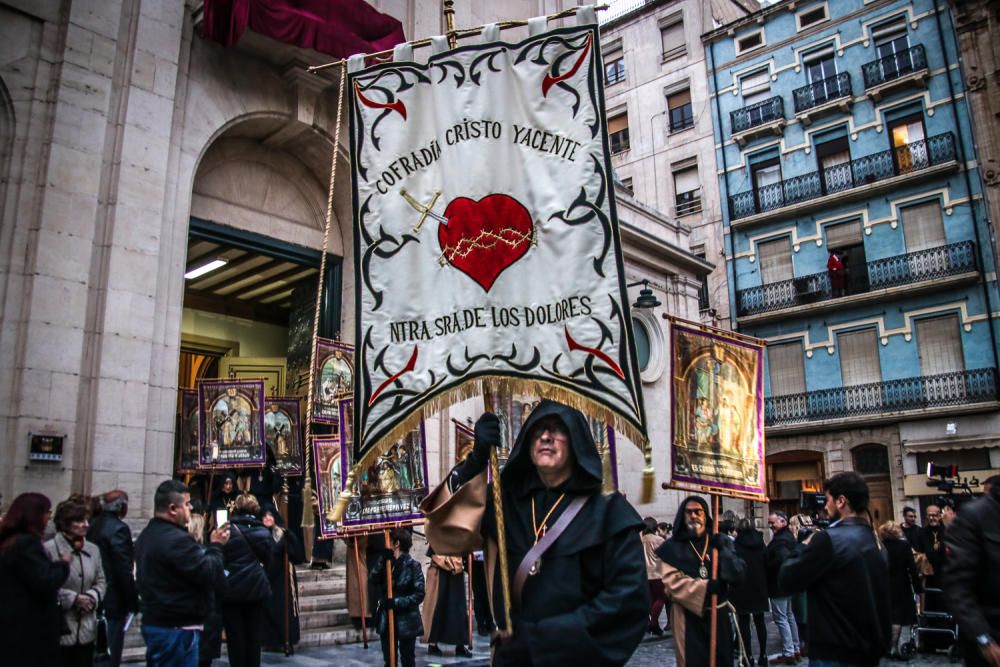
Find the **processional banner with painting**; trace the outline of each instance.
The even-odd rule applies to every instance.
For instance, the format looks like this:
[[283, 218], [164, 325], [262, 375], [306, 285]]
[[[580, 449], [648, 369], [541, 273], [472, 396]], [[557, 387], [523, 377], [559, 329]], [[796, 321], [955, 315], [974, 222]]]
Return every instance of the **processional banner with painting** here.
[[339, 533], [337, 523], [329, 516], [343, 487], [343, 479], [341, 465], [341, 445], [339, 435], [332, 436], [314, 436], [311, 441], [312, 445], [312, 460], [315, 468], [314, 473], [318, 506], [320, 536], [324, 538], [333, 538]]
[[613, 191], [597, 29], [592, 12], [579, 12], [586, 24], [534, 34], [519, 43], [500, 42], [497, 26], [487, 26], [484, 43], [445, 50], [447, 41], [426, 63], [414, 62], [410, 47], [398, 46], [392, 62], [361, 69], [363, 58], [350, 58], [348, 87], [354, 220], [356, 304], [355, 460], [375, 458], [419, 425], [423, 410], [433, 412], [465, 398], [488, 392], [556, 398], [604, 421], [642, 447], [647, 445], [646, 422], [632, 334]]
[[178, 438], [178, 472], [193, 472], [198, 470], [199, 462], [200, 441], [199, 437], [200, 417], [198, 391], [190, 389], [181, 389], [179, 393]]
[[264, 380], [244, 380], [200, 380], [197, 387], [200, 416], [200, 426], [199, 469], [217, 469], [239, 467], [259, 467], [266, 463], [263, 408], [264, 396]]
[[313, 413], [312, 420], [317, 423], [338, 424], [339, 416], [339, 401], [350, 396], [354, 385], [354, 346], [339, 341], [321, 338], [317, 338], [313, 358], [315, 366], [315, 381], [313, 385]]
[[672, 358], [671, 382], [672, 392], [671, 486], [762, 501], [766, 496], [764, 456], [763, 383], [763, 346], [753, 340], [716, 330], [710, 331], [673, 322], [671, 326]]
[[[346, 529], [381, 526], [390, 524], [422, 522], [424, 518], [418, 506], [428, 492], [428, 482], [425, 427], [422, 419], [415, 428], [405, 434], [377, 457], [365, 462], [351, 482], [350, 495], [341, 523]], [[341, 470], [350, 470], [355, 462], [351, 428], [345, 428], [342, 432]], [[352, 423], [354, 406], [352, 398], [340, 402], [341, 424]], [[341, 491], [345, 490], [348, 479], [342, 481]]]
[[268, 398], [265, 404], [264, 417], [265, 442], [274, 461], [273, 467], [275, 472], [291, 476], [302, 475], [304, 468], [304, 454], [302, 433], [301, 404], [299, 398]]

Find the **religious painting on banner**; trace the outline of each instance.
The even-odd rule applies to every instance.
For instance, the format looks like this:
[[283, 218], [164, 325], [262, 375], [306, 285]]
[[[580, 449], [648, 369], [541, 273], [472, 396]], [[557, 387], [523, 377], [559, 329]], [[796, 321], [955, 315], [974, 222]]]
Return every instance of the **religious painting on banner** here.
[[338, 401], [351, 395], [354, 383], [354, 346], [337, 341], [317, 337], [314, 355], [315, 375], [313, 394], [313, 421], [321, 423], [337, 424], [339, 417]]
[[472, 450], [475, 441], [473, 428], [457, 421], [453, 420], [455, 425], [455, 463], [456, 465], [464, 460]]
[[331, 516], [331, 512], [343, 487], [343, 482], [341, 464], [341, 448], [339, 436], [320, 436], [312, 438], [314, 472], [317, 488], [317, 495], [319, 510], [319, 528], [321, 537], [333, 537], [337, 535], [337, 525]]
[[285, 475], [301, 475], [304, 469], [304, 454], [302, 444], [302, 433], [300, 400], [296, 398], [269, 398], [266, 403], [264, 418], [265, 441], [274, 461], [274, 470]]
[[178, 472], [190, 472], [198, 470], [200, 439], [199, 441], [200, 415], [198, 401], [198, 394], [197, 390], [181, 389], [179, 395], [178, 436]]
[[615, 426], [636, 443], [647, 443], [646, 424], [624, 277], [603, 97], [598, 29], [591, 10], [580, 13], [587, 24], [535, 34], [518, 43], [501, 43], [495, 26], [486, 28], [485, 42], [436, 53], [425, 63], [414, 62], [410, 47], [397, 46], [393, 61], [362, 69], [363, 58], [349, 58], [349, 106], [354, 215], [357, 361], [355, 433], [357, 454], [376, 455], [418, 424], [423, 410], [433, 411], [489, 389], [559, 399]]
[[200, 420], [199, 468], [228, 468], [246, 466], [262, 466], [266, 461], [264, 437], [264, 418], [262, 409], [264, 400], [264, 380], [198, 380], [198, 392]]
[[[351, 496], [342, 519], [342, 524], [345, 528], [382, 525], [399, 522], [410, 522], [424, 519], [418, 505], [428, 493], [425, 427], [422, 420], [418, 425], [362, 468], [353, 481]], [[349, 430], [342, 433], [342, 470], [349, 470], [355, 463]], [[352, 423], [353, 399], [343, 399], [340, 404], [342, 424]]]
[[763, 385], [763, 346], [751, 340], [719, 332], [711, 332], [673, 322], [671, 327], [672, 357], [672, 464], [670, 485], [679, 488], [686, 488], [746, 498], [763, 499], [766, 495], [764, 460]]

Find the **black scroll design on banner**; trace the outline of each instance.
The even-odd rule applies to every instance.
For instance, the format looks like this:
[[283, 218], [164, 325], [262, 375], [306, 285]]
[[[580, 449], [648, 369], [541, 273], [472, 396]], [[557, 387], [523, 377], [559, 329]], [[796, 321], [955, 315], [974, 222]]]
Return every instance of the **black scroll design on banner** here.
[[431, 69], [439, 70], [440, 78], [435, 82], [439, 84], [443, 83], [448, 76], [450, 68], [454, 70], [454, 80], [456, 88], [460, 88], [465, 82], [467, 75], [464, 64], [460, 61], [455, 59], [449, 59], [447, 60], [434, 60], [428, 63], [428, 68]]
[[[596, 357], [588, 355], [582, 365], [568, 372], [564, 372], [559, 369], [560, 361], [563, 355], [559, 354], [554, 357], [549, 368], [541, 367], [544, 372], [555, 378], [571, 378], [577, 386], [586, 387], [596, 394], [618, 395], [598, 376], [607, 376], [626, 386], [634, 406], [639, 406], [632, 378], [618, 376], [613, 370], [602, 364], [598, 365]], [[606, 323], [598, 318], [591, 318], [599, 327], [601, 334], [600, 340], [594, 347], [603, 350], [607, 343], [614, 345], [617, 340], [618, 359], [629, 359], [629, 350], [623, 349], [627, 344], [626, 326], [619, 303], [612, 297], [610, 299], [612, 307], [612, 318], [618, 320], [617, 339]], [[630, 374], [630, 366], [626, 364], [623, 372]]]
[[[431, 79], [416, 66], [408, 65], [399, 65], [394, 67], [379, 70], [373, 79], [362, 84], [359, 80], [355, 79], [360, 91], [367, 94], [371, 91], [378, 91], [385, 95], [386, 99], [398, 99], [399, 94], [408, 90], [418, 83], [431, 83]], [[368, 133], [374, 149], [380, 151], [380, 142], [376, 131], [380, 123], [394, 111], [386, 108], [371, 124]], [[357, 127], [363, 127], [360, 105], [355, 104]], [[362, 155], [362, 150], [364, 138], [363, 133], [358, 133], [358, 144], [357, 153]], [[359, 173], [366, 178], [367, 169], [359, 165]], [[395, 81], [382, 81], [385, 79], [395, 79]], [[412, 82], [407, 75], [412, 75]]]
[[362, 258], [361, 271], [365, 285], [375, 301], [372, 311], [376, 311], [381, 307], [383, 299], [383, 292], [375, 288], [371, 280], [371, 273], [370, 268], [373, 257], [384, 260], [392, 257], [398, 253], [409, 243], [419, 243], [419, 239], [414, 234], [402, 234], [399, 238], [387, 233], [382, 225], [378, 226], [379, 238], [375, 239], [369, 232], [365, 219], [370, 212], [370, 202], [373, 195], [369, 196], [362, 205], [358, 215], [360, 232], [366, 249]]
[[468, 70], [469, 80], [479, 87], [482, 73], [478, 70], [485, 60], [487, 69], [495, 73], [500, 73], [504, 70], [495, 65], [494, 60], [496, 56], [505, 52], [507, 48], [499, 48], [492, 51], [486, 52], [476, 57], [471, 63]]
[[601, 224], [603, 235], [603, 242], [601, 251], [593, 260], [595, 271], [599, 276], [604, 277], [603, 265], [611, 248], [612, 238], [612, 231], [611, 220], [603, 210], [608, 183], [605, 171], [601, 162], [596, 156], [591, 155], [595, 173], [600, 177], [600, 184], [595, 201], [591, 202], [584, 187], [581, 188], [579, 193], [568, 209], [552, 214], [549, 219], [558, 219], [568, 225], [573, 226], [589, 223], [596, 217]]
[[[522, 63], [526, 59], [537, 65], [550, 67], [554, 73], [569, 60], [571, 68], [573, 59], [579, 57], [579, 51], [584, 48], [591, 37], [591, 33], [587, 32], [575, 40], [555, 35], [551, 35], [542, 40], [533, 42], [524, 47], [517, 55], [514, 60], [515, 65]], [[572, 108], [574, 119], [579, 111], [581, 102], [579, 92], [565, 82], [561, 82], [554, 84], [559, 88], [573, 95], [574, 101]], [[554, 43], [569, 50], [560, 53], [550, 61], [546, 55], [546, 48]], [[598, 106], [594, 103], [595, 117], [597, 114]], [[533, 58], [531, 54], [537, 49], [537, 54]], [[592, 126], [592, 138], [596, 134]], [[593, 61], [592, 55], [588, 60]], [[591, 100], [595, 101], [592, 93]]]

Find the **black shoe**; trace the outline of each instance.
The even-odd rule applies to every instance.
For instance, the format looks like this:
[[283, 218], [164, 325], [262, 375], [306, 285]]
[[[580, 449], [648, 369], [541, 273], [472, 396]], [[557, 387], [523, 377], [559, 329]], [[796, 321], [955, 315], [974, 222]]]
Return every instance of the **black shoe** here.
[[456, 657], [472, 658], [473, 654], [467, 647], [463, 645], [457, 645], [455, 652]]
[[439, 656], [443, 656], [443, 653], [440, 648], [437, 644], [429, 644], [427, 651], [429, 655]]
[[757, 662], [758, 666], [759, 667], [768, 667], [768, 659], [766, 653], [765, 655], [761, 655]]
[[662, 636], [664, 632], [662, 628], [657, 625], [649, 625], [648, 631], [652, 634], [657, 637]]

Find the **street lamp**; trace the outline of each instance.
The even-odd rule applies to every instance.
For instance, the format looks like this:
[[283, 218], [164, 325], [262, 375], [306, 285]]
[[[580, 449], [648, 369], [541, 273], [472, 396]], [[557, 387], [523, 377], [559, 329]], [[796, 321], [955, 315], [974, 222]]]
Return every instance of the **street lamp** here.
[[634, 282], [627, 285], [627, 287], [639, 286], [640, 284], [644, 286], [632, 307], [639, 309], [650, 309], [662, 305], [660, 301], [655, 296], [652, 290], [649, 286], [649, 280], [643, 280]]

